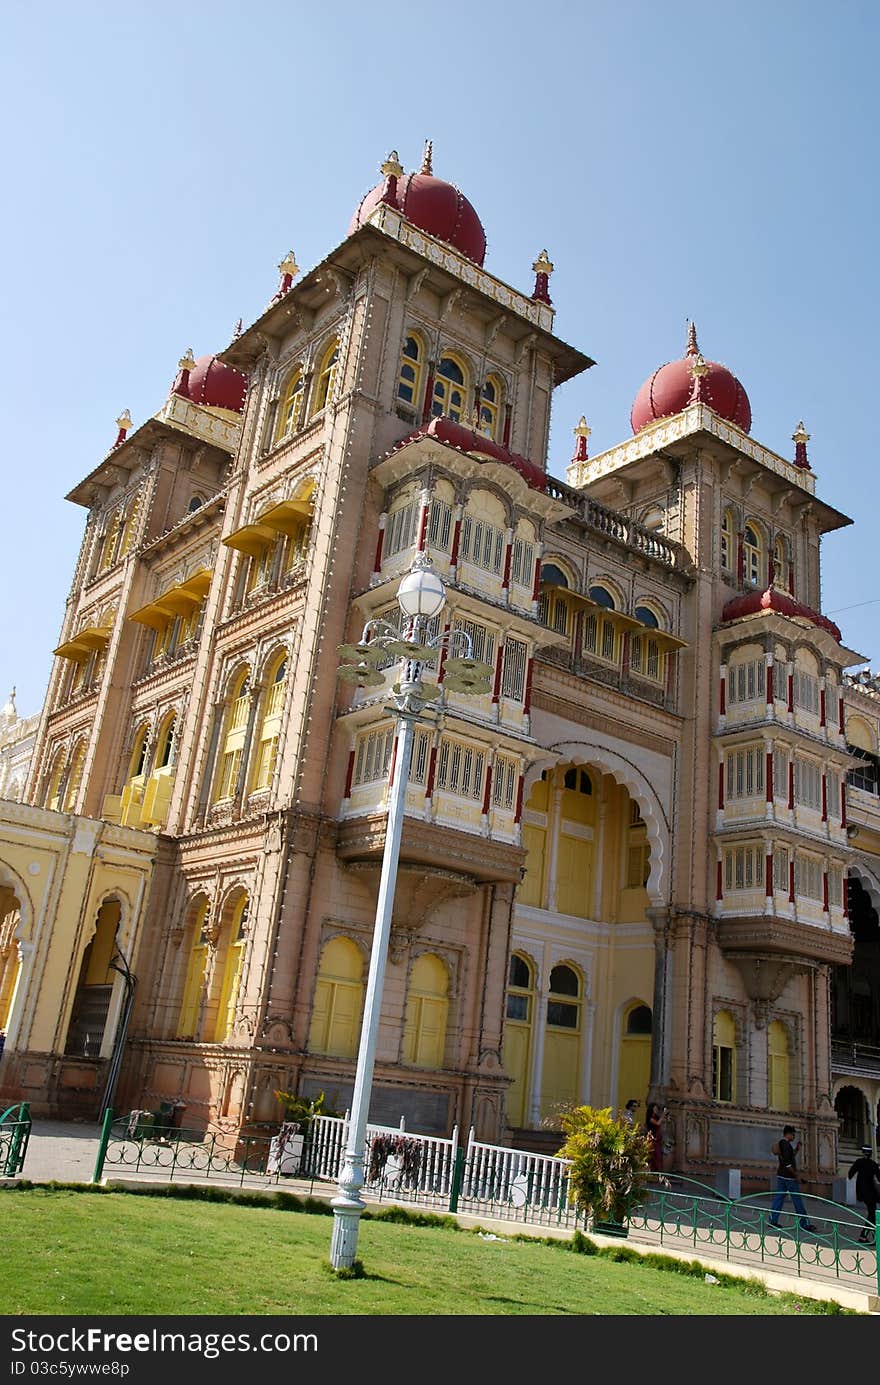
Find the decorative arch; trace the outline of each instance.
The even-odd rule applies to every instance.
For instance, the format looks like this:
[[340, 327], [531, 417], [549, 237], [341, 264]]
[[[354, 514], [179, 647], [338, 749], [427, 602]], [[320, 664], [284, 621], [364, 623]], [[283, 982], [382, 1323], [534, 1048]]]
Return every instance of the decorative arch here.
[[847, 863], [847, 874], [856, 878], [870, 898], [871, 904], [880, 918], [880, 875], [864, 856], [856, 856]]
[[762, 586], [766, 584], [768, 571], [768, 541], [766, 528], [762, 522], [753, 517], [748, 517], [745, 522], [743, 530], [743, 575], [746, 582], [755, 586]]
[[667, 862], [670, 858], [670, 829], [665, 811], [655, 791], [641, 771], [620, 753], [595, 744], [575, 742], [560, 742], [550, 747], [553, 758], [533, 763], [526, 774], [524, 785], [524, 802], [543, 770], [560, 761], [567, 761], [574, 765], [593, 766], [623, 784], [638, 806], [647, 830], [647, 839], [650, 846], [651, 868], [646, 887], [651, 905], [658, 906], [664, 903], [669, 884]]
[[484, 380], [480, 394], [478, 425], [478, 431], [496, 441], [500, 440], [499, 436], [504, 398], [504, 384], [500, 375], [496, 372], [492, 372]]
[[316, 977], [312, 1016], [307, 1048], [311, 1052], [351, 1059], [356, 1054], [364, 997], [363, 975], [365, 959], [362, 948], [347, 935], [337, 934], [330, 938], [323, 947]]
[[319, 359], [316, 371], [314, 390], [308, 417], [313, 418], [325, 408], [327, 404], [332, 402], [333, 390], [339, 355], [339, 338], [334, 336], [325, 346]]
[[0, 889], [6, 889], [15, 896], [19, 910], [19, 919], [14, 936], [21, 942], [33, 942], [35, 910], [32, 897], [24, 880], [4, 861], [0, 858]]
[[301, 364], [297, 364], [290, 373], [284, 385], [279, 406], [274, 441], [279, 442], [294, 433], [299, 426], [303, 411], [305, 375]]
[[440, 355], [435, 372], [431, 414], [435, 417], [445, 416], [466, 426], [469, 420], [469, 411], [472, 388], [472, 371], [466, 359], [459, 351], [446, 349]]
[[427, 949], [414, 958], [409, 972], [402, 1046], [402, 1059], [404, 1063], [419, 1067], [436, 1069], [443, 1067], [447, 1027], [451, 979], [448, 964], [435, 952]]
[[404, 404], [418, 411], [421, 403], [421, 383], [426, 357], [426, 351], [424, 339], [420, 331], [411, 329], [405, 336], [401, 352], [396, 397]]

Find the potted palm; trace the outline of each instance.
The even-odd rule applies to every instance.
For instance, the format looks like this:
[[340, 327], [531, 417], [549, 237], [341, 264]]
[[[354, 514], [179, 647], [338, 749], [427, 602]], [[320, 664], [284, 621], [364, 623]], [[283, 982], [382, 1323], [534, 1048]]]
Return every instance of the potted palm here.
[[316, 1116], [330, 1113], [325, 1111], [325, 1094], [322, 1090], [315, 1098], [298, 1096], [286, 1091], [276, 1091], [275, 1096], [283, 1106], [285, 1115], [278, 1134], [271, 1138], [266, 1173], [291, 1175], [300, 1171], [303, 1161], [303, 1152], [310, 1128]]
[[560, 1121], [566, 1139], [558, 1155], [570, 1161], [569, 1200], [591, 1220], [592, 1230], [622, 1236], [627, 1234], [627, 1218], [630, 1211], [646, 1194], [644, 1174], [649, 1168], [651, 1142], [640, 1130], [612, 1117], [610, 1108], [602, 1109], [581, 1106], [562, 1111]]

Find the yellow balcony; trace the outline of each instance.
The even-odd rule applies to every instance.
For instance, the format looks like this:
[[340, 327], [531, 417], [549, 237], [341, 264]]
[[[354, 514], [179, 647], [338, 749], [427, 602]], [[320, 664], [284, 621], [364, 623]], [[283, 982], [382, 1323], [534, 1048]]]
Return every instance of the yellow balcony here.
[[104, 647], [108, 644], [111, 632], [110, 627], [86, 627], [78, 632], [73, 638], [60, 645], [54, 650], [54, 654], [74, 662], [81, 663], [86, 662], [93, 652]]

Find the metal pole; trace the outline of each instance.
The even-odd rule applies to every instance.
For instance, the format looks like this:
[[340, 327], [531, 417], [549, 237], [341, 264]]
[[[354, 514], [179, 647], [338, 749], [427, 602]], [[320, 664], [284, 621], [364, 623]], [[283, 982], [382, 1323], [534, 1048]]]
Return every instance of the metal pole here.
[[[334, 1218], [329, 1262], [334, 1269], [351, 1269], [356, 1257], [360, 1216], [365, 1206], [360, 1194], [364, 1179], [365, 1140], [374, 1067], [377, 1036], [399, 858], [406, 795], [414, 736], [414, 714], [401, 708], [398, 714], [398, 741], [394, 780], [391, 791], [372, 945], [347, 1144], [336, 1197], [332, 1201]], [[410, 688], [414, 692], [418, 686], [417, 668]]]

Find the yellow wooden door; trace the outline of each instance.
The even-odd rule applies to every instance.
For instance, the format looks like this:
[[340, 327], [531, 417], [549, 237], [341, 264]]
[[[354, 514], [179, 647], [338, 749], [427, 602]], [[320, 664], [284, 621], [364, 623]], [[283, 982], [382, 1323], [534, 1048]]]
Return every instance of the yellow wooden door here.
[[556, 907], [558, 912], [579, 917], [592, 917], [592, 846], [590, 842], [561, 832], [559, 837], [557, 863]]
[[545, 863], [546, 829], [524, 823], [522, 830], [522, 843], [527, 852], [524, 878], [519, 890], [518, 898], [521, 903], [540, 908], [545, 906]]
[[624, 1035], [621, 1040], [618, 1071], [617, 1102], [618, 1113], [623, 1110], [628, 1099], [635, 1098], [641, 1102], [640, 1113], [645, 1110], [644, 1104], [650, 1081], [651, 1035]]
[[506, 1111], [508, 1123], [513, 1127], [523, 1127], [526, 1122], [526, 1105], [528, 1086], [528, 1069], [530, 1052], [531, 1028], [530, 1023], [512, 1021], [508, 1019], [505, 1026], [503, 1050], [503, 1061], [505, 1070], [513, 1080], [506, 1097]]

